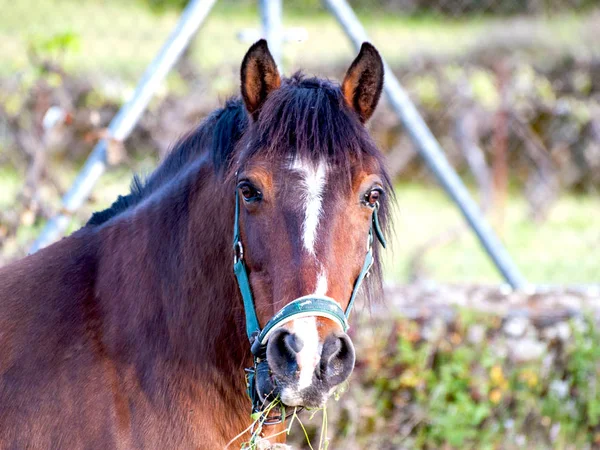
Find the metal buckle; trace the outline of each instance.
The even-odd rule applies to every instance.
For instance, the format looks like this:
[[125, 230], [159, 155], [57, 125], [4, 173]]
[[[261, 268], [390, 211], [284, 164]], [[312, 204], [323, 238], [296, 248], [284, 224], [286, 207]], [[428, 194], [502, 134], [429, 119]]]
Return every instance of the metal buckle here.
[[235, 265], [236, 264], [240, 261], [242, 261], [244, 256], [244, 252], [242, 243], [238, 240], [234, 245], [233, 250], [234, 248], [234, 257], [233, 261]]

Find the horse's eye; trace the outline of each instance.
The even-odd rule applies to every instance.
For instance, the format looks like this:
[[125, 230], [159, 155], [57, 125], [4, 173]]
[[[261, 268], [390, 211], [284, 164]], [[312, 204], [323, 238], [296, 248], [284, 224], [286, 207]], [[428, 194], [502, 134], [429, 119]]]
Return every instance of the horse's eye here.
[[249, 183], [247, 182], [243, 182], [238, 185], [238, 187], [245, 201], [250, 202], [260, 200], [262, 196], [261, 192]]
[[365, 202], [368, 206], [372, 207], [376, 207], [375, 206], [379, 200], [381, 195], [381, 190], [379, 189], [373, 189], [366, 194], [365, 195]]

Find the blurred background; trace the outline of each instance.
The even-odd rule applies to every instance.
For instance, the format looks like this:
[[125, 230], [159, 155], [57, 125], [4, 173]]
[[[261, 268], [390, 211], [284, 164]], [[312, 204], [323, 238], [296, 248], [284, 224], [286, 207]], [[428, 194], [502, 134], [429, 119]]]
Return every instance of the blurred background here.
[[[368, 320], [379, 325], [377, 339], [368, 338], [367, 359], [358, 363], [356, 378], [362, 382], [361, 391], [353, 387], [329, 416], [336, 435], [331, 448], [591, 448], [600, 444], [599, 340], [588, 312], [599, 305], [600, 245], [600, 0], [354, 0], [350, 2], [370, 36], [410, 96], [525, 278], [544, 290], [511, 294], [498, 284], [502, 280], [459, 213], [424, 164], [387, 102], [383, 101], [369, 126], [381, 149], [387, 153], [398, 201], [392, 250], [386, 254], [389, 306], [399, 316], [382, 326], [377, 311]], [[49, 217], [60, 211], [60, 200], [116, 112], [130, 97], [138, 81], [174, 27], [186, 2], [179, 0], [0, 0], [0, 266], [25, 255]], [[69, 232], [81, 227], [94, 212], [127, 192], [132, 173], [149, 174], [178, 138], [227, 98], [238, 93], [238, 66], [251, 41], [260, 35], [260, 17], [256, 2], [247, 0], [220, 0], [180, 61], [161, 86], [131, 136], [122, 144], [109, 145], [109, 167], [89, 201], [72, 216]], [[283, 44], [282, 64], [286, 74], [299, 70], [340, 80], [356, 53], [333, 17], [315, 0], [283, 0], [283, 24], [299, 38]]]

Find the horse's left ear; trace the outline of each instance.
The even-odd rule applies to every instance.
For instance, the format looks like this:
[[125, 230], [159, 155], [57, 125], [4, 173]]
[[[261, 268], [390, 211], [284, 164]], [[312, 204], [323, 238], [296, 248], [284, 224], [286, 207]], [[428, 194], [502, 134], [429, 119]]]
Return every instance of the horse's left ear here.
[[267, 97], [271, 92], [279, 88], [281, 84], [281, 80], [277, 66], [268, 48], [266, 40], [261, 39], [250, 47], [243, 60], [241, 68], [241, 92], [246, 108], [255, 120], [257, 119], [259, 112]]
[[346, 74], [342, 86], [342, 93], [348, 105], [358, 113], [361, 122], [365, 123], [372, 115], [378, 103], [383, 88], [384, 76], [384, 68], [382, 59], [375, 47], [368, 42], [364, 42], [358, 55], [351, 65]]

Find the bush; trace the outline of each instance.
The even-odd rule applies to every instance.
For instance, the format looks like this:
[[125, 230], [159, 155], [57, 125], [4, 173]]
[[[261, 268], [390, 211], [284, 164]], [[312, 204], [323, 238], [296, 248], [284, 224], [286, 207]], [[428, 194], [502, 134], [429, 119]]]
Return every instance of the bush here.
[[[600, 443], [600, 390], [598, 386], [600, 371], [600, 335], [592, 320], [577, 319], [561, 323], [559, 334], [530, 327], [522, 338], [507, 336], [501, 319], [481, 313], [464, 312], [448, 324], [438, 319], [428, 323], [400, 318], [377, 324], [376, 338], [357, 342], [359, 359], [349, 392], [337, 403], [331, 402], [328, 413], [330, 429], [337, 429], [330, 448], [360, 449], [435, 448], [453, 449], [466, 448], [591, 448]], [[545, 351], [534, 357], [524, 358], [525, 354], [516, 350], [518, 343], [531, 338], [535, 333]]]

